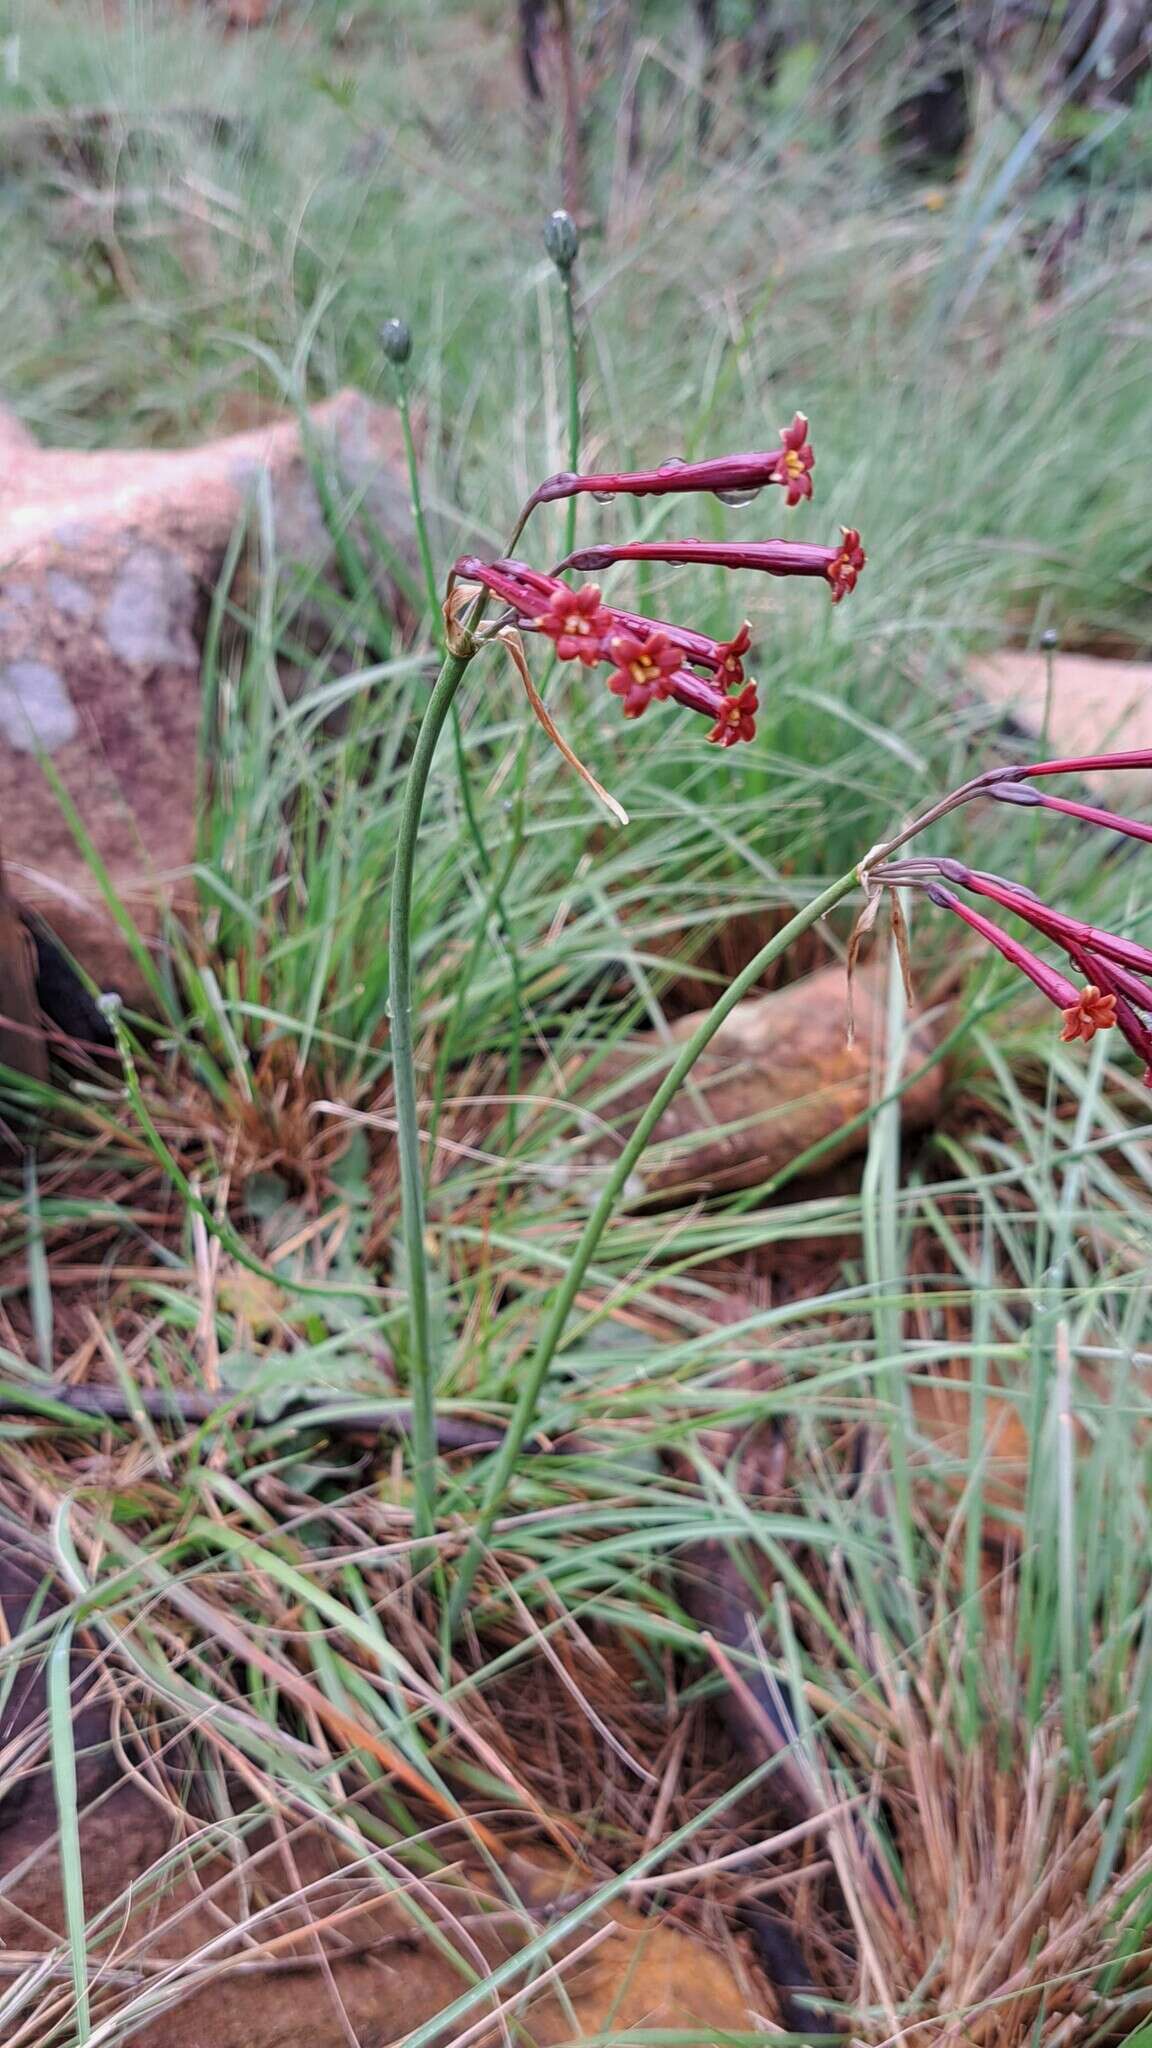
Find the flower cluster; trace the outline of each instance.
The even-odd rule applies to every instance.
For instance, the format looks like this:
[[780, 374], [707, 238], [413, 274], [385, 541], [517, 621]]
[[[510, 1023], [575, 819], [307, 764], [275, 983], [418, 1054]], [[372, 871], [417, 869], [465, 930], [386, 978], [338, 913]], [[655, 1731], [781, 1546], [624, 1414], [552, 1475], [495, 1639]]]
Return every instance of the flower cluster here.
[[[710, 742], [726, 748], [755, 737], [758, 694], [755, 682], [745, 678], [744, 660], [752, 639], [747, 621], [726, 641], [610, 605], [595, 582], [572, 588], [563, 578], [570, 571], [599, 571], [624, 561], [711, 565], [783, 576], [817, 577], [828, 584], [834, 604], [853, 589], [866, 560], [856, 529], [844, 529], [837, 547], [773, 540], [748, 544], [686, 540], [604, 544], [576, 551], [548, 575], [510, 557], [488, 562], [471, 555], [459, 559], [453, 576], [480, 584], [513, 611], [518, 627], [550, 638], [560, 660], [609, 667], [608, 690], [620, 700], [625, 718], [636, 719], [654, 702], [672, 700], [711, 719]], [[774, 450], [733, 455], [694, 463], [668, 462], [651, 471], [557, 475], [538, 487], [526, 508], [587, 493], [599, 498], [707, 492], [728, 503], [746, 503], [768, 484], [782, 485], [789, 507], [811, 496], [814, 458], [805, 417], [798, 413]]]
[[758, 697], [755, 683], [745, 682], [742, 657], [751, 642], [748, 622], [727, 642], [605, 605], [598, 586], [592, 583], [573, 589], [558, 576], [546, 575], [512, 559], [488, 563], [474, 557], [462, 557], [454, 573], [491, 591], [517, 613], [520, 627], [551, 639], [560, 659], [610, 667], [608, 689], [620, 699], [625, 717], [637, 719], [653, 702], [672, 700], [713, 720], [708, 740], [726, 747], [754, 737]]
[[[890, 885], [920, 888], [933, 903], [954, 915], [1018, 969], [1062, 1014], [1061, 1040], [1091, 1042], [1097, 1032], [1115, 1027], [1144, 1062], [1144, 1082], [1152, 1087], [1152, 948], [1088, 924], [1044, 902], [1028, 887], [953, 859], [916, 856], [868, 867], [869, 878]], [[1059, 797], [1033, 787], [1035, 781], [1059, 773], [1152, 765], [1152, 751], [1107, 756], [1061, 759], [990, 773], [958, 793], [965, 802], [972, 796], [1051, 810], [1144, 842], [1152, 841], [1152, 825], [1074, 799]], [[1062, 953], [1081, 979], [1075, 982], [957, 893], [959, 889], [1013, 915]]]

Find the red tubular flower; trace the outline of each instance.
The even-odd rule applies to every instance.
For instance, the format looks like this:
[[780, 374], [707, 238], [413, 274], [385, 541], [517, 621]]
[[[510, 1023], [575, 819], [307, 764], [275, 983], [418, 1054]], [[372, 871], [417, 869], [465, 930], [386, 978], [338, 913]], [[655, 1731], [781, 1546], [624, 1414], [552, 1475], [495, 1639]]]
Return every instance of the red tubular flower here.
[[555, 642], [558, 657], [562, 660], [576, 660], [593, 666], [602, 659], [605, 644], [615, 625], [614, 615], [602, 605], [598, 585], [588, 584], [573, 591], [563, 584], [554, 592], [544, 610], [530, 620], [531, 626]]
[[1041, 902], [1032, 891], [994, 875], [970, 869], [958, 861], [940, 859], [931, 864], [944, 878], [999, 904], [1060, 945], [1073, 958], [1080, 951], [1102, 956], [1136, 975], [1152, 976], [1152, 949], [1073, 918]]
[[1075, 1003], [1063, 1011], [1064, 1024], [1060, 1035], [1062, 1043], [1082, 1039], [1086, 1044], [1091, 1042], [1098, 1030], [1114, 1027], [1117, 1021], [1117, 996], [1111, 992], [1105, 993], [1097, 984], [1089, 983], [1081, 991]]
[[1049, 966], [1020, 942], [1014, 939], [991, 920], [964, 903], [950, 890], [937, 883], [930, 883], [925, 890], [929, 900], [959, 917], [1030, 979], [1043, 995], [1065, 1014], [1078, 1014], [1081, 1007], [1081, 993], [1068, 978]]
[[564, 471], [540, 484], [529, 502], [532, 506], [589, 493], [599, 497], [663, 495], [704, 492], [739, 501], [749, 498], [769, 484], [781, 484], [786, 488], [786, 503], [791, 506], [812, 495], [811, 471], [815, 463], [805, 416], [797, 412], [790, 427], [781, 431], [781, 447], [768, 451], [750, 451], [693, 463], [675, 460], [638, 472], [584, 474]]
[[470, 581], [478, 581], [521, 614], [521, 624], [554, 639], [560, 660], [577, 660], [591, 666], [603, 659], [603, 643], [619, 623], [617, 614], [602, 604], [600, 591], [595, 584], [573, 589], [557, 577], [544, 575], [516, 561], [502, 560], [490, 564], [473, 557], [462, 557], [456, 562], [453, 574]]
[[808, 419], [797, 411], [790, 427], [781, 430], [781, 454], [772, 479], [786, 486], [786, 504], [790, 507], [812, 496], [811, 470], [814, 464], [814, 455], [808, 439]]
[[1097, 1031], [1115, 1027], [1145, 1062], [1144, 1081], [1152, 1087], [1152, 1029], [1139, 1011], [1152, 1012], [1152, 988], [1093, 944], [1084, 944], [1078, 934], [1086, 933], [1108, 945], [1123, 946], [1127, 944], [1047, 909], [1027, 891], [963, 868], [957, 861], [938, 861], [927, 865], [955, 877], [962, 885], [992, 897], [1063, 945], [1071, 961], [1087, 979], [1081, 989], [939, 883], [927, 883], [926, 893], [933, 902], [952, 911], [1026, 975], [1062, 1013], [1061, 1041], [1090, 1043]]
[[990, 798], [1024, 807], [1042, 807], [1121, 834], [1152, 843], [1152, 825], [1125, 817], [1102, 808], [1058, 796], [1017, 783], [993, 783], [982, 792]]
[[[711, 718], [713, 727], [708, 736], [710, 742], [731, 746], [742, 740], [749, 740], [755, 736], [754, 716], [758, 706], [756, 685], [746, 685], [738, 698], [730, 698], [714, 679], [680, 669], [669, 681], [666, 695], [681, 706]], [[740, 713], [738, 718], [732, 716], [733, 706]]]
[[755, 715], [758, 709], [758, 695], [755, 683], [749, 683], [737, 695], [724, 699], [724, 707], [708, 735], [708, 740], [725, 748], [754, 738], [756, 730]]
[[[1024, 972], [1063, 1011], [1063, 1039], [1090, 1042], [1098, 1030], [1114, 1027], [1145, 1062], [1144, 1082], [1152, 1088], [1152, 948], [1093, 926], [1043, 902], [1032, 890], [997, 875], [973, 869], [953, 858], [916, 857], [864, 863], [869, 875], [893, 887], [923, 887], [932, 900], [956, 914]], [[1102, 807], [1034, 788], [1032, 782], [1060, 774], [1152, 768], [1152, 748], [1101, 756], [1071, 757], [992, 769], [970, 780], [892, 843], [895, 849], [943, 813], [977, 796], [1024, 807], [1039, 807], [1148, 844], [1152, 842], [1152, 824], [1126, 817]], [[1060, 948], [1086, 982], [1080, 990], [978, 912], [967, 907], [938, 878], [994, 902]]]
[[719, 644], [719, 655], [718, 672], [729, 686], [743, 681], [744, 673], [742, 657], [749, 649], [751, 642], [751, 623], [746, 620], [733, 640]]
[[860, 573], [866, 564], [866, 555], [861, 545], [859, 531], [853, 528], [842, 528], [843, 542], [827, 569], [827, 576], [832, 588], [832, 602], [838, 602], [855, 588]]
[[640, 716], [651, 701], [669, 696], [671, 677], [676, 674], [680, 663], [679, 651], [662, 632], [656, 631], [643, 635], [616, 630], [604, 641], [599, 659], [610, 659], [616, 667], [608, 682], [609, 689], [622, 699], [625, 717], [632, 718]]
[[1152, 749], [1139, 749], [1085, 757], [1067, 757], [1030, 764], [991, 770], [980, 780], [992, 783], [1016, 781], [1067, 773], [1085, 774], [1090, 772], [1152, 769]]
[[[522, 613], [539, 610], [542, 597], [569, 590], [556, 578], [546, 578], [527, 570], [519, 563], [504, 561], [489, 563], [472, 556], [458, 558], [453, 568], [452, 577], [478, 583]], [[547, 590], [542, 592], [541, 585], [547, 586]]]
[[730, 685], [741, 682], [744, 677], [742, 657], [751, 645], [751, 624], [746, 620], [737, 634], [729, 641], [719, 642], [709, 636], [661, 620], [651, 619], [614, 609], [615, 620], [626, 630], [642, 634], [658, 632], [666, 637], [690, 663], [712, 669]]
[[694, 564], [765, 573], [775, 576], [819, 577], [831, 583], [834, 602], [853, 589], [866, 560], [856, 529], [845, 529], [841, 547], [833, 548], [806, 543], [771, 540], [759, 543], [712, 543], [699, 540], [638, 542], [602, 545], [576, 551], [559, 565], [559, 570], [600, 571], [621, 561], [645, 560], [671, 564]]
[[[1092, 1008], [1097, 1020], [1094, 1028], [1102, 1028], [1109, 1022], [1116, 1025], [1125, 1039], [1146, 1063], [1145, 1081], [1149, 1080], [1149, 1069], [1152, 1065], [1152, 1031], [1137, 1010], [1152, 1005], [1152, 994], [1121, 969], [1088, 953], [1072, 955], [1080, 970], [1090, 977], [1090, 985], [1095, 989], [1098, 1000]], [[1093, 1032], [1072, 1028], [1074, 1020], [1067, 1018], [1062, 1038], [1069, 1039], [1079, 1036], [1090, 1040]], [[1125, 989], [1136, 988], [1138, 999], [1135, 1003]]]

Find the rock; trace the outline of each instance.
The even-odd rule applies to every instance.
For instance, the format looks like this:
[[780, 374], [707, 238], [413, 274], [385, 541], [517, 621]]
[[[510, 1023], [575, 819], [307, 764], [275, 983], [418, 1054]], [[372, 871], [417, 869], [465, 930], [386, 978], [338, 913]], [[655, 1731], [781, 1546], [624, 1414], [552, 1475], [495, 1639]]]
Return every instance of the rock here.
[[[976, 664], [971, 674], [984, 697], [1008, 711], [1019, 724], [1035, 734], [1047, 733], [1047, 753], [1053, 756], [1097, 754], [1106, 751], [1152, 747], [1152, 664], [1106, 659], [1079, 654], [1055, 654], [1051, 659], [1051, 700], [1049, 704], [1049, 657], [1040, 652], [1005, 651]], [[1098, 788], [1108, 787], [1114, 797], [1120, 785], [1115, 774], [1086, 778]], [[1145, 774], [1141, 785], [1146, 792], [1149, 785]]]
[[[162, 906], [184, 897], [195, 845], [201, 634], [226, 550], [262, 479], [269, 484], [278, 558], [317, 573], [332, 569], [334, 552], [294, 416], [196, 448], [176, 452], [43, 450], [0, 408], [0, 820], [11, 888], [21, 904], [41, 913], [101, 987], [116, 987], [131, 1004], [146, 1000], [146, 982], [40, 768], [41, 752], [67, 789], [115, 890], [147, 938], [154, 936]], [[363, 500], [371, 520], [401, 557], [412, 560], [411, 516], [398, 418], [348, 389], [310, 413], [316, 444], [341, 507]], [[398, 593], [385, 586], [383, 598], [396, 610]]]
[[[34, 947], [26, 927], [8, 893], [0, 865], [0, 1065], [42, 1083], [48, 1080], [48, 1063], [37, 992]], [[0, 1158], [7, 1148], [4, 1130], [0, 1129]]]
[[[846, 979], [838, 964], [736, 1007], [659, 1123], [652, 1142], [665, 1156], [648, 1155], [639, 1172], [644, 1196], [713, 1193], [757, 1185], [783, 1169], [815, 1143], [829, 1141], [818, 1163], [823, 1171], [866, 1143], [866, 1130], [843, 1128], [870, 1106], [883, 1023], [883, 984], [872, 969], [858, 975], [854, 996], [856, 1043], [847, 1045]], [[584, 1092], [595, 1100], [597, 1113], [626, 1133], [658, 1083], [651, 1063], [667, 1041], [642, 1033], [621, 1050], [597, 1059]], [[942, 1084], [940, 1069], [935, 1067], [904, 1090], [901, 1109], [906, 1130], [923, 1127], [937, 1116]], [[909, 1073], [927, 1058], [938, 1033], [923, 1022], [913, 1026], [906, 1064]], [[666, 1037], [674, 1048], [692, 1035], [703, 1013], [690, 1013], [672, 1024]], [[579, 1068], [570, 1079], [569, 1092], [577, 1098], [582, 1092]], [[643, 1084], [629, 1085], [639, 1067], [648, 1068]]]

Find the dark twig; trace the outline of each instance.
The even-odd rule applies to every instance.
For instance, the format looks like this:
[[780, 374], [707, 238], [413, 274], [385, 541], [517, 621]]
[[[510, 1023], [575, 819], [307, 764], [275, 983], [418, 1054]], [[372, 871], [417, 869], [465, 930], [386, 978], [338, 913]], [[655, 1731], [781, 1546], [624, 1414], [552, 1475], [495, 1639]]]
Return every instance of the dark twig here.
[[[185, 1390], [126, 1389], [110, 1385], [70, 1386], [54, 1382], [42, 1388], [10, 1382], [0, 1383], [0, 1414], [22, 1414], [67, 1425], [129, 1422], [139, 1416], [181, 1427], [245, 1422], [259, 1426], [288, 1425], [298, 1430], [319, 1429], [350, 1437], [405, 1436], [411, 1432], [412, 1409], [409, 1403], [301, 1398], [274, 1416], [261, 1411], [248, 1394], [228, 1396]], [[435, 1425], [438, 1451], [480, 1453], [497, 1449], [506, 1435], [500, 1423], [479, 1417], [440, 1414]], [[556, 1445], [537, 1435], [524, 1446], [532, 1453], [573, 1452], [583, 1447], [571, 1436]]]

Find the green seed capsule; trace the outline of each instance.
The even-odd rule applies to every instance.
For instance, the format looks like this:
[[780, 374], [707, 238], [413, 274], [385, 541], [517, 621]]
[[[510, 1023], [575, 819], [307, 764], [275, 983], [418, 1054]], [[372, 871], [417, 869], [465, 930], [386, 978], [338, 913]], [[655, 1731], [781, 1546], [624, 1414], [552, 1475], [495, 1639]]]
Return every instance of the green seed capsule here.
[[386, 357], [395, 365], [402, 366], [408, 361], [411, 353], [411, 335], [409, 327], [403, 320], [393, 318], [386, 321], [380, 329], [380, 342]]
[[551, 214], [545, 226], [544, 235], [545, 248], [550, 258], [562, 274], [567, 274], [575, 264], [579, 250], [579, 232], [570, 214], [564, 210], [557, 210]]

